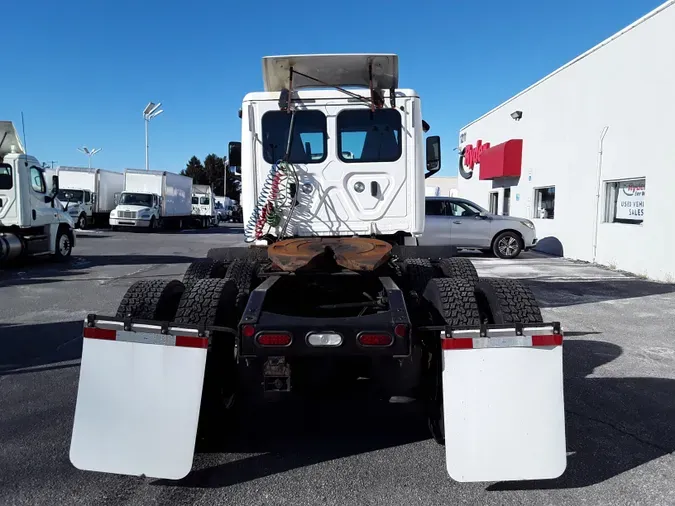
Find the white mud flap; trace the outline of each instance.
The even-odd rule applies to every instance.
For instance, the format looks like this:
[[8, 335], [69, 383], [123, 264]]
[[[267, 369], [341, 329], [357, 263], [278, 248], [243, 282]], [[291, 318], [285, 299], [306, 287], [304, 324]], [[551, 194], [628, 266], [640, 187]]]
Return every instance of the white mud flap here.
[[447, 469], [450, 477], [459, 482], [480, 482], [550, 479], [560, 477], [566, 468], [566, 448], [563, 392], [562, 337], [558, 326], [540, 324], [539, 328], [528, 324], [519, 336], [515, 329], [489, 329], [485, 337], [480, 337], [480, 330], [454, 331], [442, 339], [443, 357], [442, 385], [446, 458]]
[[76, 468], [83, 470], [171, 479], [179, 479], [187, 475], [192, 467], [208, 345], [208, 339], [197, 335], [194, 329], [170, 329], [168, 334], [162, 334], [159, 326], [135, 324], [134, 331], [124, 331], [122, 322], [97, 321], [94, 328], [85, 325], [78, 393], [70, 451], [70, 460]]

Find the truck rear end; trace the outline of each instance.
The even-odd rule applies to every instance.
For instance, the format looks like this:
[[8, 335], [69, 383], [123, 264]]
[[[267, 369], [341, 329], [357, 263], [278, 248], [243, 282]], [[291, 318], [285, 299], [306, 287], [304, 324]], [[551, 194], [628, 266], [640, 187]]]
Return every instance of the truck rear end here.
[[[241, 166], [247, 247], [218, 248], [191, 264], [181, 280], [141, 280], [130, 287], [114, 316], [89, 315], [85, 323], [81, 374], [70, 458], [79, 469], [177, 479], [190, 471], [197, 438], [207, 442], [229, 438], [227, 421], [237, 400], [310, 393], [366, 378], [384, 398], [409, 397], [424, 411], [431, 437], [445, 446], [448, 475], [460, 482], [557, 478], [564, 470], [566, 461], [562, 380], [562, 330], [559, 322], [545, 322], [532, 293], [518, 281], [479, 277], [470, 259], [453, 257], [451, 248], [426, 248], [415, 244], [424, 226], [424, 178], [440, 168], [440, 139], [428, 136], [425, 165], [421, 147], [428, 125], [422, 121], [419, 97], [397, 87], [396, 55], [321, 55], [273, 58], [265, 61], [266, 94], [247, 98], [249, 107], [243, 108], [242, 143], [231, 144], [229, 164]], [[295, 91], [316, 81], [338, 88], [338, 94]], [[343, 98], [344, 86], [360, 84], [369, 89]], [[126, 396], [119, 396], [121, 384], [134, 390]], [[255, 134], [265, 142], [252, 143]]]

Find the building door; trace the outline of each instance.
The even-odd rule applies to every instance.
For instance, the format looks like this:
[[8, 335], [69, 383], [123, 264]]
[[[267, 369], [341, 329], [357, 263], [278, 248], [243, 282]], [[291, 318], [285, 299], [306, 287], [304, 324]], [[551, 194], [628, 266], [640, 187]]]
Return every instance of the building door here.
[[504, 190], [502, 215], [505, 216], [509, 216], [510, 214], [510, 188], [505, 188]]
[[489, 212], [493, 214], [498, 214], [498, 192], [490, 192], [489, 199]]

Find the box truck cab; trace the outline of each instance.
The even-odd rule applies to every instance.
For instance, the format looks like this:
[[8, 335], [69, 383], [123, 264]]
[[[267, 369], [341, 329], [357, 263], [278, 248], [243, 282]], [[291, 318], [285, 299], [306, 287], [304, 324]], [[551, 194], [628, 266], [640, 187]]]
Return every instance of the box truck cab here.
[[64, 203], [66, 210], [76, 223], [77, 228], [84, 229], [88, 225], [106, 225], [111, 211], [115, 206], [115, 195], [123, 191], [124, 187], [124, 174], [108, 170], [76, 167], [59, 167], [58, 171], [60, 190], [58, 194], [59, 200]]
[[0, 120], [0, 263], [27, 256], [52, 255], [59, 260], [64, 260], [70, 257], [76, 240], [73, 220], [63, 209], [55, 197], [58, 192], [58, 175], [52, 178], [51, 184], [47, 183], [44, 169], [36, 158], [26, 154], [12, 122]]
[[185, 222], [191, 218], [192, 178], [165, 171], [149, 171], [126, 169], [124, 190], [119, 196], [116, 207], [111, 212], [109, 222], [114, 231], [120, 227], [139, 227], [152, 229], [163, 227], [183, 228]]
[[196, 222], [199, 227], [205, 228], [212, 224], [215, 224], [217, 220], [213, 193], [211, 185], [193, 185], [192, 201], [192, 209], [193, 221]]

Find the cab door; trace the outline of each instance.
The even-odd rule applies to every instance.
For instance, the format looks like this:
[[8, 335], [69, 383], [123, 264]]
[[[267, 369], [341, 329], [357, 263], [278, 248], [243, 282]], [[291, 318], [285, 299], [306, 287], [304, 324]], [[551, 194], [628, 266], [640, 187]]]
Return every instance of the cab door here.
[[0, 163], [0, 224], [7, 225], [17, 224], [19, 220], [19, 216], [18, 212], [19, 208], [16, 196], [18, 188], [18, 182], [14, 173], [12, 165]]
[[33, 165], [29, 167], [29, 179], [28, 183], [31, 224], [31, 226], [36, 227], [47, 225], [53, 223], [57, 214], [51, 203], [47, 203], [45, 199], [48, 195], [44, 174], [44, 170], [40, 167]]

